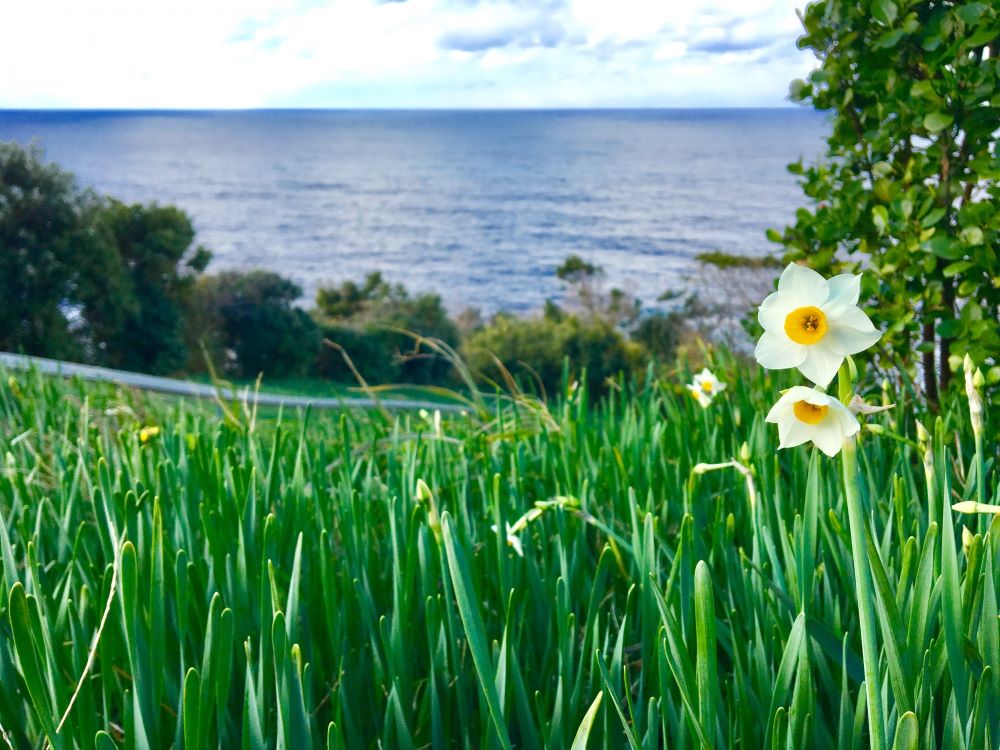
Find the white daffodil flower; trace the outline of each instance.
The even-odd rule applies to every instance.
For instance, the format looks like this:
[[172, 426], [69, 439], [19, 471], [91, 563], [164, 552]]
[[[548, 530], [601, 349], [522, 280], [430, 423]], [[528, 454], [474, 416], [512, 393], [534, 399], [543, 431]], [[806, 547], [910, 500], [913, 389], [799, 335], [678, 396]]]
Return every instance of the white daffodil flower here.
[[[524, 557], [522, 544], [516, 530], [508, 522], [506, 525], [506, 541], [520, 557]], [[490, 527], [493, 533], [497, 533], [497, 527], [495, 524]]]
[[714, 397], [726, 388], [726, 384], [721, 382], [709, 369], [705, 368], [700, 373], [695, 375], [693, 379], [693, 385], [710, 397]]
[[837, 399], [819, 391], [803, 386], [796, 386], [785, 391], [766, 417], [766, 421], [778, 425], [780, 442], [778, 448], [789, 448], [811, 441], [828, 456], [834, 456], [840, 451], [846, 438], [859, 432], [860, 425], [855, 415]]
[[878, 341], [881, 335], [868, 317], [857, 305], [860, 292], [860, 275], [842, 274], [828, 280], [812, 269], [792, 263], [783, 272], [778, 283], [778, 290], [767, 297], [759, 308], [758, 319], [765, 332], [756, 345], [755, 357], [762, 366], [768, 369], [798, 368], [803, 375], [821, 387], [829, 385], [846, 356], [863, 351]]
[[708, 407], [712, 401], [712, 396], [707, 393], [699, 386], [695, 384], [687, 384], [685, 387], [693, 398], [703, 409]]

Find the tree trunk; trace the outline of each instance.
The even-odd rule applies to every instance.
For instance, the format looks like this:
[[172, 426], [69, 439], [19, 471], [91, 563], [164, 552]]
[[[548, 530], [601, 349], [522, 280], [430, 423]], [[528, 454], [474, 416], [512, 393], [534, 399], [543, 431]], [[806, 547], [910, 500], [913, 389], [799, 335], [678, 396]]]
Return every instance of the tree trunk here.
[[[952, 375], [949, 360], [952, 339], [942, 337], [939, 347], [940, 353], [940, 385], [939, 392], [943, 393], [948, 389]], [[943, 281], [942, 300], [945, 314], [949, 319], [954, 318], [956, 312], [955, 307], [955, 288], [953, 279], [946, 277]]]

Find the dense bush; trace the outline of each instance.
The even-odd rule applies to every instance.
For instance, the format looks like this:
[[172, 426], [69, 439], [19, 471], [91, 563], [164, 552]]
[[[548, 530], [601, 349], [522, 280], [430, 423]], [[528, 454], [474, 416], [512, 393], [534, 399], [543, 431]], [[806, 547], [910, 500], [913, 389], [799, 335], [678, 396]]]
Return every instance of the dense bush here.
[[206, 276], [199, 280], [189, 316], [191, 328], [189, 337], [200, 337], [200, 343], [224, 373], [240, 377], [254, 377], [262, 373], [276, 378], [306, 374], [313, 365], [319, 348], [320, 338], [318, 326], [306, 312], [293, 305], [303, 292], [295, 283], [275, 273], [257, 270], [248, 272], [229, 271]]
[[[803, 16], [805, 32], [798, 45], [814, 52], [821, 64], [806, 80], [793, 83], [791, 96], [830, 114], [832, 125], [825, 159], [811, 166], [792, 165], [814, 206], [797, 211], [795, 224], [771, 236], [785, 245], [788, 259], [803, 260], [826, 275], [867, 269], [862, 293], [878, 300], [872, 315], [886, 333], [880, 345], [884, 361], [914, 372], [921, 363], [926, 396], [933, 402], [963, 354], [969, 352], [976, 361], [997, 364], [1000, 357], [1000, 251], [1000, 156], [995, 135], [1000, 119], [1000, 7], [996, 2], [920, 0], [836, 0], [809, 4]], [[994, 367], [988, 380], [1000, 381], [1000, 368]]]
[[[341, 346], [361, 374], [374, 382], [404, 382], [422, 384], [446, 382], [451, 374], [451, 364], [409, 334], [441, 340], [451, 347], [457, 347], [460, 339], [458, 328], [447, 312], [439, 295], [429, 293], [412, 295], [401, 285], [387, 283], [379, 273], [369, 274], [362, 286], [349, 281], [338, 286], [321, 288], [317, 294], [317, 317], [322, 321], [324, 337]], [[353, 375], [338, 351], [328, 348], [319, 356], [318, 371], [320, 375], [342, 381], [353, 380]]]
[[[24, 148], [14, 143], [0, 143], [0, 322], [0, 349], [59, 358], [81, 358], [105, 332], [121, 325], [121, 306], [116, 302], [124, 296], [120, 265], [109, 247], [94, 229], [94, 218], [101, 208], [97, 195], [80, 189], [72, 175], [45, 161], [38, 147]], [[101, 304], [105, 297], [112, 305]]]
[[684, 336], [685, 328], [685, 319], [679, 312], [658, 312], [641, 317], [631, 334], [631, 339], [658, 362], [665, 363], [672, 361]]
[[172, 206], [128, 205], [111, 199], [97, 214], [96, 227], [103, 241], [108, 243], [120, 265], [118, 272], [122, 289], [117, 299], [106, 289], [102, 301], [105, 308], [117, 305], [120, 311], [117, 321], [103, 331], [96, 360], [119, 369], [166, 373], [183, 369], [188, 359], [184, 314], [197, 278], [210, 260], [210, 252], [194, 244], [195, 233], [190, 219], [184, 212]]
[[504, 373], [497, 361], [518, 380], [522, 387], [529, 390], [541, 389], [548, 395], [559, 394], [567, 358], [571, 377], [580, 378], [585, 373], [589, 393], [598, 394], [606, 391], [606, 380], [621, 373], [634, 371], [641, 361], [641, 347], [629, 341], [615, 328], [604, 321], [596, 319], [589, 320], [563, 312], [550, 305], [544, 315], [531, 318], [522, 318], [504, 314], [498, 315], [488, 324], [471, 334], [465, 343], [463, 353], [470, 367], [501, 385], [505, 383]]
[[181, 369], [187, 357], [183, 333], [183, 307], [196, 275], [203, 270], [210, 256], [205, 249], [193, 246], [194, 232], [188, 217], [177, 208], [121, 204], [80, 188], [71, 174], [45, 161], [39, 148], [0, 143], [0, 322], [0, 349], [42, 356], [82, 360], [128, 369], [162, 373]]

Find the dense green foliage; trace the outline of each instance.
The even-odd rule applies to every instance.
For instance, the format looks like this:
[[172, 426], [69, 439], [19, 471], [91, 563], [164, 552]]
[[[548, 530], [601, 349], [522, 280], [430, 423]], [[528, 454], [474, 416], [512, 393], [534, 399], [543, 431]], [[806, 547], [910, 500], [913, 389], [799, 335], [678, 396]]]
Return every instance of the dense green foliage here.
[[546, 315], [530, 318], [521, 318], [509, 315], [498, 315], [487, 325], [471, 334], [462, 349], [471, 367], [494, 382], [508, 388], [508, 377], [513, 376], [524, 389], [554, 396], [558, 395], [564, 376], [564, 369], [568, 363], [575, 378], [585, 375], [589, 392], [597, 394], [604, 392], [606, 380], [623, 372], [633, 372], [643, 359], [638, 347], [629, 343], [616, 329], [604, 320], [578, 317], [550, 306]]
[[[236, 377], [253, 378], [261, 373], [285, 378], [311, 372], [319, 345], [319, 327], [307, 313], [293, 305], [303, 294], [299, 286], [275, 273], [264, 271], [237, 272], [227, 271], [200, 278], [188, 316], [189, 338], [196, 339], [200, 355], [206, 354], [222, 373]], [[193, 362], [192, 369], [198, 369], [199, 362]]]
[[242, 379], [316, 377], [355, 385], [359, 376], [374, 384], [456, 385], [451, 363], [424, 338], [455, 351], [463, 346], [484, 376], [503, 383], [503, 367], [515, 373], [527, 388], [556, 392], [566, 364], [577, 378], [586, 370], [592, 392], [601, 392], [605, 378], [622, 373], [641, 373], [650, 357], [671, 362], [686, 321], [682, 316], [651, 310], [640, 317], [637, 301], [617, 288], [604, 292], [602, 269], [572, 255], [555, 271], [569, 298], [562, 309], [549, 302], [547, 315], [522, 321], [505, 314], [464, 327], [447, 312], [440, 294], [413, 293], [373, 272], [360, 284], [350, 280], [318, 290], [315, 310], [301, 309], [301, 287], [278, 274], [256, 270], [203, 275], [211, 254], [196, 244], [190, 217], [174, 207], [127, 205], [80, 188], [70, 174], [44, 160], [40, 149], [0, 143], [0, 321], [0, 350], [72, 360], [155, 374], [213, 372]]
[[[445, 308], [439, 295], [431, 293], [411, 295], [403, 285], [387, 283], [378, 272], [369, 274], [361, 287], [349, 280], [338, 287], [321, 288], [317, 294], [317, 317], [322, 321], [324, 337], [342, 347], [360, 373], [378, 383], [402, 382], [420, 384], [450, 382], [451, 367], [447, 360], [437, 356], [419, 341], [419, 337], [432, 338], [454, 348], [459, 344], [459, 330]], [[328, 349], [320, 353], [317, 374], [341, 381], [351, 381], [353, 376], [340, 351]]]
[[[121, 291], [106, 287], [102, 288], [99, 308], [119, 308], [116, 325], [105, 326], [95, 356], [96, 361], [122, 369], [166, 373], [181, 370], [187, 362], [188, 350], [185, 340], [185, 309], [191, 305], [191, 295], [196, 273], [202, 273], [210, 258], [208, 251], [194, 245], [195, 232], [188, 216], [174, 207], [128, 205], [112, 200], [106, 202], [97, 216], [96, 230], [111, 248], [120, 265], [104, 284], [121, 286]], [[87, 254], [78, 250], [72, 262], [88, 262]]]
[[184, 339], [184, 314], [195, 275], [203, 270], [210, 257], [206, 249], [194, 246], [194, 231], [187, 215], [172, 207], [129, 205], [103, 198], [79, 187], [72, 176], [55, 165], [44, 163], [40, 150], [0, 142], [0, 322], [0, 350], [84, 361], [163, 374], [183, 368], [188, 354]]
[[27, 352], [57, 357], [83, 357], [89, 341], [100, 340], [104, 331], [121, 326], [120, 309], [113, 301], [108, 310], [101, 303], [105, 295], [116, 298], [123, 294], [116, 257], [94, 229], [94, 222], [102, 207], [96, 195], [78, 189], [72, 177], [54, 165], [43, 163], [39, 150], [0, 142], [0, 321], [0, 350]]
[[[801, 448], [776, 453], [777, 435], [762, 417], [785, 378], [720, 357], [712, 365], [730, 387], [704, 411], [672, 384], [649, 379], [640, 391], [627, 387], [594, 404], [580, 391], [548, 409], [534, 401], [469, 402], [465, 416], [350, 414], [215, 414], [214, 410], [24, 375], [0, 378], [0, 450], [7, 458], [0, 479], [0, 735], [13, 747], [91, 748], [233, 748], [586, 748], [706, 748], [857, 748], [863, 744], [866, 722], [847, 519], [836, 463]], [[1000, 520], [952, 513], [953, 500], [997, 498], [996, 443], [987, 439], [981, 498], [966, 403], [947, 401], [936, 424], [912, 405], [913, 393], [888, 390], [884, 397], [901, 405], [868, 421], [904, 439], [867, 433], [860, 445], [862, 499], [868, 510], [879, 627], [879, 686], [893, 748], [993, 748], [1000, 737], [1000, 644], [996, 601], [1000, 578]], [[737, 467], [696, 474], [696, 464], [734, 459], [753, 473], [748, 484]], [[917, 442], [917, 419], [932, 428], [926, 462]], [[523, 558], [502, 532], [530, 512], [517, 535]], [[60, 731], [56, 730], [79, 681], [81, 690]]]
[[880, 345], [885, 366], [897, 365], [912, 372], [922, 363], [926, 396], [933, 402], [965, 353], [994, 366], [987, 380], [1000, 383], [1000, 153], [996, 136], [1000, 114], [1000, 5], [976, 0], [835, 0], [812, 3], [805, 9], [800, 47], [814, 51], [821, 63], [806, 80], [793, 83], [792, 97], [831, 114], [832, 129], [825, 159], [811, 166], [792, 165], [813, 205], [798, 211], [795, 224], [771, 236], [788, 247], [788, 260], [802, 259], [828, 276], [836, 272], [866, 270], [864, 293], [880, 299], [876, 322], [886, 333]]

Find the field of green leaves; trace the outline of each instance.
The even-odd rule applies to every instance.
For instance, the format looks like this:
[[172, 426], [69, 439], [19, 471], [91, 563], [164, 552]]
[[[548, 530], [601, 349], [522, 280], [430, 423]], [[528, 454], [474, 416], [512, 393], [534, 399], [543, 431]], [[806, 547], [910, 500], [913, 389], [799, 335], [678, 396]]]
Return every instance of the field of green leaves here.
[[[578, 389], [548, 406], [526, 398], [468, 403], [465, 414], [256, 413], [248, 406], [178, 402], [24, 373], [2, 373], [0, 387], [0, 748], [15, 748], [507, 748], [840, 748], [867, 746], [869, 730], [849, 528], [837, 462], [806, 446], [778, 452], [776, 428], [763, 420], [779, 389], [793, 381], [716, 353], [712, 365], [729, 387], [704, 409], [679, 386], [691, 373], [619, 388], [595, 403]], [[904, 384], [883, 387], [868, 379], [867, 400], [898, 405], [869, 419], [858, 449], [877, 627], [879, 728], [886, 749], [992, 750], [1000, 741], [1000, 523], [992, 513], [960, 514], [950, 507], [960, 501], [997, 502], [996, 431], [987, 412], [983, 454], [977, 457], [965, 399], [954, 397], [936, 417], [923, 411]]]

